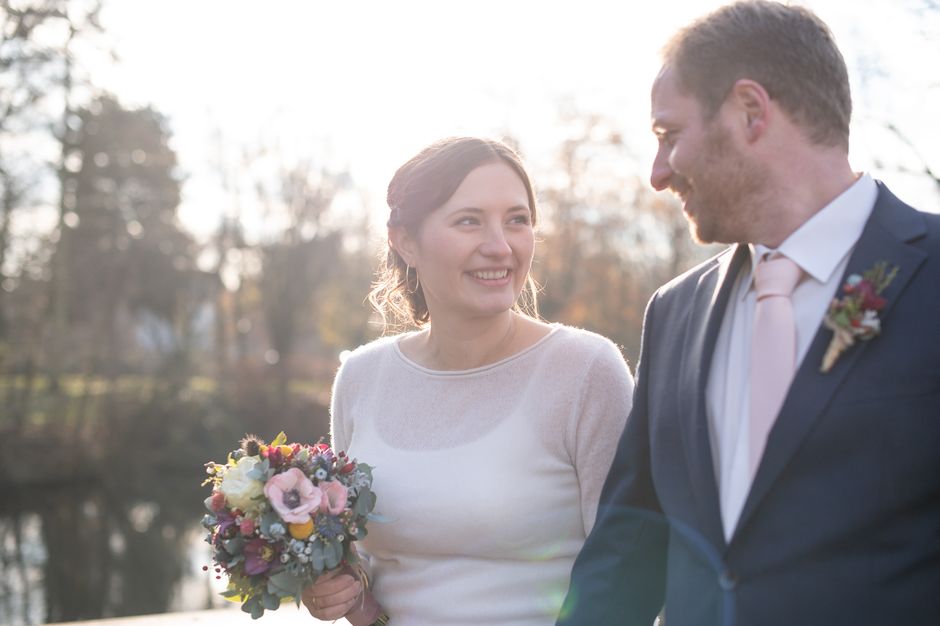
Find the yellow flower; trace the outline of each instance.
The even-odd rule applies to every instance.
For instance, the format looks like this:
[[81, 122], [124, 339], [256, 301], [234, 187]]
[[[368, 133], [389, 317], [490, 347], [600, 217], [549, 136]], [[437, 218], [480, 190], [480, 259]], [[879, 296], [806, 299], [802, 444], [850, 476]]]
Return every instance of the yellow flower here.
[[305, 540], [313, 533], [314, 527], [314, 522], [312, 518], [309, 518], [305, 523], [289, 523], [288, 528], [289, 534], [294, 538], [300, 540]]

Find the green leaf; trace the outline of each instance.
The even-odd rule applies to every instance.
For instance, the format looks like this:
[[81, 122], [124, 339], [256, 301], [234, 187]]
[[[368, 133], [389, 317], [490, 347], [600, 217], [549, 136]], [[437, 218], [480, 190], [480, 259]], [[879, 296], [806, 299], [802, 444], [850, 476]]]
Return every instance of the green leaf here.
[[255, 464], [252, 469], [245, 474], [251, 479], [265, 482], [269, 479], [270, 465], [270, 461], [266, 458], [265, 458]]
[[232, 555], [240, 555], [243, 551], [246, 542], [245, 538], [237, 537], [232, 539], [227, 539], [223, 541], [223, 546], [226, 551], [227, 552]]
[[264, 535], [270, 536], [270, 526], [275, 523], [281, 523], [286, 528], [286, 524], [282, 523], [280, 517], [275, 511], [272, 510], [265, 513], [260, 520], [260, 525], [261, 533]]
[[325, 567], [325, 556], [323, 543], [317, 539], [313, 546], [311, 557], [311, 563], [313, 567], [318, 573], [323, 571]]
[[286, 444], [287, 440], [286, 434], [282, 430], [269, 445], [274, 446], [278, 446]]
[[271, 610], [277, 610], [280, 606], [280, 599], [277, 595], [269, 593], [264, 593], [262, 598], [262, 602], [264, 609]]
[[375, 494], [368, 488], [364, 487], [360, 491], [353, 509], [357, 515], [365, 516], [369, 514], [375, 506], [376, 500]]
[[253, 596], [241, 605], [241, 610], [251, 614], [252, 619], [258, 619], [264, 614], [264, 608], [259, 597]]
[[283, 570], [271, 576], [268, 580], [268, 591], [271, 593], [276, 593], [280, 596], [295, 596], [303, 587], [304, 580], [286, 570]]
[[325, 565], [327, 569], [333, 569], [339, 566], [342, 559], [342, 545], [338, 542], [327, 542], [324, 547]]

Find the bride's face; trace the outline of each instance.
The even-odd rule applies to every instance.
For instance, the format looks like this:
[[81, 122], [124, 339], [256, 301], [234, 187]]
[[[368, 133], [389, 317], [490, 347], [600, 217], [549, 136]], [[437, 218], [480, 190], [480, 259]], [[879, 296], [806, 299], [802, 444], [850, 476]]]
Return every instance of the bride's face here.
[[534, 253], [534, 236], [532, 213], [525, 185], [513, 169], [502, 161], [479, 166], [466, 176], [449, 200], [427, 216], [413, 237], [403, 232], [397, 247], [409, 264], [416, 267], [432, 321], [450, 318], [470, 318], [496, 315], [512, 309], [525, 284]]

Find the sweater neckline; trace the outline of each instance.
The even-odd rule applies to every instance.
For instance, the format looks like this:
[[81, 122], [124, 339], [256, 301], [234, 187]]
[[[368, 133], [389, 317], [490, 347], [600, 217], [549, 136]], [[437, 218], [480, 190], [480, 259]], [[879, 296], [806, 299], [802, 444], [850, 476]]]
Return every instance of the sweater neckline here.
[[419, 364], [404, 354], [400, 346], [401, 341], [422, 331], [412, 331], [398, 336], [393, 342], [394, 351], [403, 362], [411, 368], [427, 375], [442, 377], [456, 377], [476, 374], [499, 368], [512, 362], [535, 350], [550, 340], [563, 326], [558, 323], [551, 323], [549, 332], [529, 346], [496, 362], [468, 369], [458, 370], [440, 370], [428, 368]]

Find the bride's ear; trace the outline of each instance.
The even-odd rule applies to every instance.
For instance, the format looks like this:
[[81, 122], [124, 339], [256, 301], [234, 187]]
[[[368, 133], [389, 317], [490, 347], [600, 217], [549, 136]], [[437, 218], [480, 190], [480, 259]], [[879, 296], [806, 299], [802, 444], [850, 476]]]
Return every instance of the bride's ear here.
[[390, 248], [396, 251], [409, 266], [414, 266], [414, 262], [416, 258], [416, 243], [414, 239], [406, 229], [402, 227], [390, 227], [388, 230], [388, 239]]

